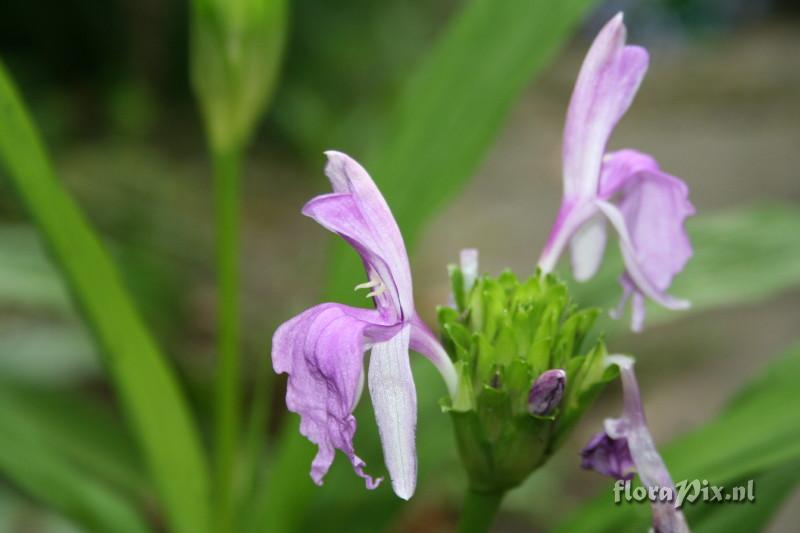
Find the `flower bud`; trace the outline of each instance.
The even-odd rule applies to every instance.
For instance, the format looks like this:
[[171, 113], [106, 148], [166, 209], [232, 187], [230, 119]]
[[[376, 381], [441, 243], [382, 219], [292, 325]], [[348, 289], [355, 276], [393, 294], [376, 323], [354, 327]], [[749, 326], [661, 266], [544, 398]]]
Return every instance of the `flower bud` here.
[[566, 372], [561, 369], [552, 369], [543, 373], [538, 377], [530, 391], [528, 399], [528, 409], [531, 414], [535, 416], [547, 417], [554, 414], [562, 398], [564, 392], [566, 381]]
[[226, 151], [242, 147], [247, 141], [273, 91], [286, 33], [286, 0], [193, 0], [191, 35], [191, 75], [193, 87], [200, 104], [212, 148], [217, 151]]

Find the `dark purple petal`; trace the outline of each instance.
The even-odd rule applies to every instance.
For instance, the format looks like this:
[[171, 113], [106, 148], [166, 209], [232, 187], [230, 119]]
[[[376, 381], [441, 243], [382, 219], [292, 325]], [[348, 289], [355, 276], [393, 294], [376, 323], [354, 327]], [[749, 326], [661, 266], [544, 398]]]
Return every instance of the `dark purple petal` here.
[[529, 393], [528, 402], [528, 409], [531, 414], [538, 416], [548, 416], [554, 413], [562, 399], [566, 383], [566, 372], [561, 369], [553, 369], [544, 372], [536, 379]]
[[[615, 355], [607, 358], [608, 364], [616, 364], [619, 368], [622, 382], [624, 403], [623, 416], [618, 419], [605, 420], [605, 433], [610, 439], [625, 440], [637, 472], [643, 485], [648, 487], [671, 488], [675, 494], [675, 487], [667, 468], [656, 447], [647, 425], [637, 380], [633, 369], [634, 361], [630, 357]], [[689, 530], [682, 512], [669, 502], [656, 502], [652, 504], [654, 530], [660, 533], [683, 533]]]
[[372, 478], [364, 472], [364, 463], [355, 453], [352, 440], [356, 430], [356, 421], [352, 414], [364, 384], [363, 366], [364, 352], [371, 340], [388, 338], [397, 333], [397, 328], [385, 323], [376, 310], [359, 309], [332, 303], [326, 303], [311, 308], [281, 325], [274, 334], [272, 345], [273, 366], [276, 373], [288, 373], [287, 408], [301, 416], [300, 432], [318, 447], [318, 452], [312, 463], [311, 476], [315, 483], [320, 484], [333, 461], [335, 450], [339, 449], [347, 455], [356, 473], [365, 479], [368, 488], [375, 488], [381, 480]]
[[604, 432], [600, 432], [594, 436], [581, 452], [582, 459], [581, 468], [593, 470], [603, 475], [622, 480], [632, 479], [635, 469], [626, 438], [613, 439]]

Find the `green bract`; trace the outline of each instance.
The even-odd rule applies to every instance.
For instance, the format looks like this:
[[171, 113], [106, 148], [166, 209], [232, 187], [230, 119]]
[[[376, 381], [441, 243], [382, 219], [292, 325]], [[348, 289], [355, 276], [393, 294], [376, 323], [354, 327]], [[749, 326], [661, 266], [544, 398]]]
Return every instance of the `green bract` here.
[[[606, 352], [602, 339], [587, 342], [587, 335], [599, 314], [596, 308], [581, 309], [570, 301], [566, 285], [551, 274], [545, 275], [538, 273], [521, 283], [511, 271], [505, 271], [499, 277], [480, 276], [471, 287], [465, 286], [463, 272], [453, 265], [450, 270], [455, 306], [438, 308], [438, 316], [445, 348], [454, 360], [459, 373], [458, 391], [455, 398], [445, 400], [445, 408], [453, 418], [460, 454], [468, 472], [471, 488], [477, 491], [505, 491], [519, 484], [557, 449], [570, 429], [604, 385], [616, 376], [616, 369], [606, 369], [603, 362]], [[536, 417], [528, 412], [528, 399], [533, 383], [545, 370], [561, 368], [567, 373], [565, 392], [558, 408], [550, 417]]]

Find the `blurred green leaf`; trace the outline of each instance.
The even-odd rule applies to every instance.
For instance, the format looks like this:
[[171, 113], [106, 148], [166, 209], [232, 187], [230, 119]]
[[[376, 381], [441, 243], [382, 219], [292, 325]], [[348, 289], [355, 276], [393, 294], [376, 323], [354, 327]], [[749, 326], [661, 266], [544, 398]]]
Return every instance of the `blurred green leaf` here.
[[800, 462], [795, 461], [780, 465], [762, 474], [753, 477], [756, 498], [755, 502], [732, 505], [705, 506], [706, 514], [692, 513], [693, 508], [688, 510], [688, 519], [697, 533], [727, 533], [731, 531], [763, 531], [777, 511], [786, 499], [797, 486], [800, 479]]
[[56, 262], [61, 269], [100, 346], [106, 367], [111, 376], [128, 420], [144, 456], [173, 530], [184, 533], [197, 533], [206, 531], [208, 498], [207, 468], [195, 426], [171, 369], [146, 329], [132, 301], [123, 286], [116, 268], [79, 209], [57, 180], [23, 105], [4, 67], [0, 67], [0, 156], [10, 178], [41, 232]]
[[[800, 398], [797, 393], [797, 385], [800, 381], [800, 344], [771, 364], [761, 376], [741, 390], [728, 408], [712, 421], [663, 448], [663, 455], [674, 479], [706, 479], [713, 484], [724, 485], [764, 473], [778, 486], [786, 482], [780, 474], [772, 476], [768, 473], [800, 458]], [[604, 491], [601, 495], [565, 522], [558, 530], [573, 533], [584, 531], [588, 532], [644, 530], [649, 522], [649, 508], [641, 505], [614, 505], [611, 491]], [[710, 503], [695, 505], [699, 508], [720, 505]], [[798, 480], [796, 468], [793, 468], [794, 479]], [[756, 507], [761, 498], [757, 491]], [[773, 490], [779, 497], [779, 487]]]
[[33, 497], [50, 506], [71, 519], [86, 531], [104, 533], [111, 531], [123, 533], [143, 533], [150, 530], [129, 503], [108, 486], [97, 482], [64, 459], [54, 454], [49, 442], [44, 440], [32, 421], [27, 419], [25, 411], [19, 411], [13, 402], [0, 401], [0, 472]]
[[[791, 287], [800, 286], [800, 247], [797, 242], [800, 231], [800, 209], [797, 205], [775, 204], [734, 209], [727, 211], [702, 215], [689, 219], [688, 228], [695, 253], [684, 271], [676, 277], [669, 293], [692, 300], [691, 313], [718, 307], [742, 304], [763, 300]], [[601, 272], [587, 284], [574, 284], [571, 288], [579, 301], [607, 308], [614, 307], [622, 292], [617, 281], [622, 266], [618, 253], [609, 254]], [[679, 319], [686, 316], [687, 312], [673, 312], [651, 305], [648, 309], [647, 323]], [[627, 326], [627, 321], [619, 321], [620, 326]]]
[[[542, 0], [472, 0], [456, 15], [410, 79], [397, 104], [388, 140], [367, 167], [384, 194], [400, 226], [407, 244], [411, 245], [435, 210], [471, 176], [490, 144], [513, 102], [533, 76], [547, 64], [592, 2], [588, 0], [553, 2]], [[262, 514], [270, 531], [291, 531], [296, 529], [306, 513], [315, 488], [307, 476], [313, 448], [298, 434], [296, 417], [288, 417], [274, 464], [268, 476]], [[344, 246], [336, 248], [331, 260], [328, 297], [344, 302], [353, 300], [352, 288], [362, 267], [356, 254]]]
[[[149, 480], [142, 468], [141, 459], [131, 437], [119, 420], [87, 398], [62, 388], [48, 388], [11, 382], [4, 378], [0, 383], [0, 404], [16, 416], [0, 418], [0, 425], [23, 422], [26, 429], [50, 454], [69, 461], [88, 473], [119, 489], [132, 497], [145, 498], [151, 489]], [[3, 426], [0, 430], [13, 431], [14, 427]]]

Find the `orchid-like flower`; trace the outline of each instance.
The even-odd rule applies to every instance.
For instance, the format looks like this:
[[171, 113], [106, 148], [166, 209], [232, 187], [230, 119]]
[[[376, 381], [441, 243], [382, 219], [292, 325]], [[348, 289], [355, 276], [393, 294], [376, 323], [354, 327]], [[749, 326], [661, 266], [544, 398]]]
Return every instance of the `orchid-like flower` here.
[[381, 483], [365, 472], [365, 463], [356, 455], [353, 444], [356, 422], [353, 412], [364, 388], [364, 352], [371, 350], [367, 380], [382, 443], [385, 462], [396, 494], [403, 499], [409, 499], [415, 490], [417, 469], [415, 445], [416, 409], [416, 392], [409, 361], [409, 348], [430, 359], [441, 373], [452, 395], [455, 390], [457, 377], [450, 359], [435, 337], [415, 312], [409, 263], [402, 236], [385, 200], [364, 168], [345, 154], [329, 151], [326, 172], [334, 192], [315, 197], [303, 207], [302, 212], [341, 237], [359, 254], [364, 264], [368, 280], [355, 289], [369, 289], [375, 309], [356, 308], [336, 303], [323, 303], [307, 310], [281, 325], [274, 334], [272, 345], [273, 367], [277, 373], [288, 373], [287, 407], [301, 416], [300, 432], [319, 448], [311, 466], [311, 478], [319, 485], [331, 465], [337, 448], [348, 457], [356, 473], [364, 479], [369, 490]]
[[[676, 495], [675, 487], [666, 466], [656, 448], [652, 437], [647, 426], [640, 393], [633, 367], [635, 362], [629, 356], [613, 355], [606, 358], [606, 363], [617, 365], [619, 369], [623, 388], [624, 406], [622, 418], [605, 420], [605, 431], [594, 436], [582, 452], [582, 467], [594, 470], [602, 474], [619, 479], [630, 479], [635, 471], [644, 485], [658, 490], [669, 488]], [[689, 529], [682, 512], [674, 506], [673, 502], [656, 501], [652, 503], [654, 532], [663, 533], [688, 533]]]
[[632, 330], [639, 331], [643, 325], [645, 296], [667, 308], [676, 310], [689, 308], [690, 302], [670, 296], [666, 292], [676, 274], [681, 271], [692, 254], [692, 248], [683, 226], [685, 218], [693, 214], [694, 209], [688, 198], [688, 188], [680, 179], [661, 171], [655, 160], [648, 155], [629, 149], [605, 154], [606, 146], [615, 126], [632, 102], [648, 67], [648, 54], [642, 47], [625, 45], [626, 31], [621, 12], [601, 30], [586, 56], [576, 83], [567, 114], [563, 142], [563, 170], [564, 196], [558, 216], [539, 261], [539, 267], [546, 273], [552, 271], [565, 248], [570, 247], [573, 274], [578, 281], [588, 280], [596, 273], [602, 259], [606, 242], [606, 223], [610, 222], [618, 234], [625, 270], [620, 279], [624, 292], [619, 308], [611, 315], [620, 316], [628, 299], [632, 300]]

